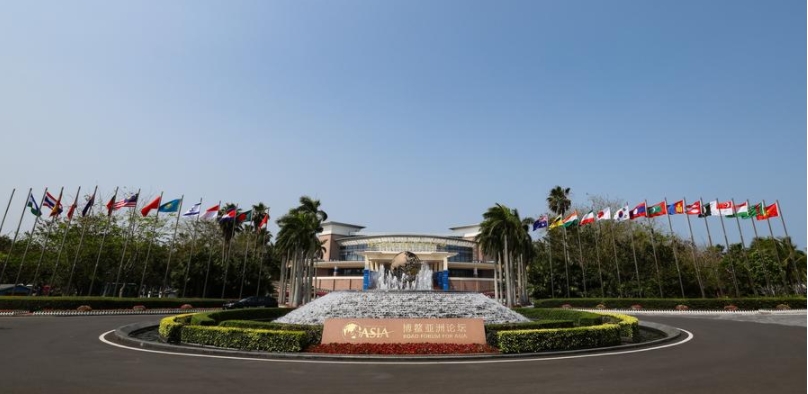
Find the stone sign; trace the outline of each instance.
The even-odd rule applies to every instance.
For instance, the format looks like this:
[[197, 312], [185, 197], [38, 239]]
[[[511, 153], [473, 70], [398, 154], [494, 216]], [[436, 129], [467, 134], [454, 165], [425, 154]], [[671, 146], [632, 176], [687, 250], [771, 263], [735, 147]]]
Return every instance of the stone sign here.
[[351, 319], [333, 318], [325, 320], [321, 344], [332, 343], [441, 343], [464, 344], [486, 344], [483, 319], [384, 319]]

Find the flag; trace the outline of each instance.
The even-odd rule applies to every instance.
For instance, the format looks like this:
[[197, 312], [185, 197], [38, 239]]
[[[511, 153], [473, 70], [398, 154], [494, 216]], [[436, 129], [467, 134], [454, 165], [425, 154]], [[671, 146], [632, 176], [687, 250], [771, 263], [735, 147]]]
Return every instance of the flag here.
[[113, 207], [115, 210], [126, 207], [136, 207], [138, 199], [138, 194], [135, 194], [131, 196], [130, 197], [120, 201], [116, 202]]
[[632, 221], [633, 220], [639, 217], [646, 217], [646, 205], [644, 202], [639, 204], [636, 207], [630, 211], [629, 212], [629, 217]]
[[703, 217], [712, 216], [712, 207], [711, 203], [709, 203], [701, 205], [701, 213], [699, 213], [699, 217]]
[[175, 199], [161, 205], [158, 209], [158, 212], [169, 213], [178, 212], [180, 203], [180, 199]]
[[251, 221], [252, 219], [253, 214], [252, 210], [248, 210], [250, 211], [240, 212], [237, 216], [237, 223], [240, 223], [246, 221]]
[[215, 205], [215, 206], [208, 208], [204, 214], [202, 215], [202, 219], [210, 219], [215, 218], [218, 214], [220, 207], [219, 205]]
[[597, 221], [604, 220], [608, 220], [612, 219], [610, 210], [610, 206], [597, 213]]
[[697, 215], [701, 216], [702, 213], [701, 202], [699, 201], [693, 203], [686, 206], [686, 214], [691, 215]]
[[614, 220], [619, 221], [617, 222], [628, 220], [629, 218], [629, 209], [628, 204], [621, 209], [617, 211], [614, 215]]
[[771, 217], [776, 217], [780, 216], [779, 214], [779, 210], [777, 205], [776, 203], [765, 207], [765, 210], [763, 210], [757, 215], [756, 219], [759, 220], [766, 220], [770, 218]]
[[735, 213], [731, 215], [727, 215], [730, 217], [749, 218], [750, 214], [749, 215], [749, 210], [748, 203], [744, 202], [744, 203], [737, 205], [735, 205]]
[[549, 225], [549, 223], [547, 215], [543, 215], [537, 219], [533, 224], [533, 231], [535, 231], [538, 229], [543, 228], [547, 228]]
[[548, 229], [553, 229], [562, 225], [563, 224], [563, 220], [562, 216], [558, 216], [557, 218], [553, 220], [553, 222], [549, 224]]
[[28, 201], [26, 205], [26, 206], [30, 208], [31, 213], [38, 217], [41, 216], [41, 211], [35, 199], [32, 194], [29, 193]]
[[[264, 227], [268, 222], [269, 218], [269, 214], [265, 213], [257, 229], [257, 231], [261, 231], [259, 230]], [[544, 217], [545, 221], [545, 226], [543, 227], [547, 227], [547, 219], [545, 215]], [[535, 222], [534, 225], [535, 227]]]
[[595, 222], [595, 216], [594, 211], [591, 211], [584, 215], [580, 222], [580, 226], [582, 226]]
[[564, 220], [562, 226], [566, 228], [577, 223], [579, 219], [578, 216], [577, 211], [575, 211], [566, 218]]
[[106, 207], [108, 211], [108, 216], [111, 216], [112, 213], [115, 208], [116, 203], [115, 198], [117, 196], [113, 195], [106, 205]]
[[161, 196], [157, 196], [157, 197], [143, 207], [140, 212], [141, 212], [142, 216], [147, 216], [152, 209], [157, 209], [160, 205], [161, 200]]
[[83, 217], [87, 215], [92, 206], [93, 206], [95, 198], [95, 192], [90, 198], [85, 206], [82, 211], [82, 215]]
[[748, 215], [747, 217], [741, 216], [741, 218], [745, 219], [749, 219], [753, 217], [756, 217], [762, 214], [763, 210], [763, 203], [759, 203], [754, 205], [749, 208]]
[[189, 210], [184, 213], [183, 214], [184, 217], [198, 216], [200, 212], [201, 207], [201, 203], [197, 203], [192, 206]]
[[236, 217], [236, 209], [234, 208], [232, 208], [225, 212], [219, 220], [222, 221], [228, 220], [232, 219]]
[[649, 207], [648, 208], [647, 213], [647, 217], [655, 217], [664, 215], [668, 213], [667, 211], [667, 207], [665, 203], [666, 202], [660, 202], [659, 204], [653, 205]]
[[77, 206], [75, 203], [71, 205], [67, 214], [67, 218], [70, 220], [72, 220], [72, 218], [77, 207]]
[[667, 213], [670, 215], [680, 214], [684, 214], [685, 212], [685, 207], [684, 200], [680, 200], [680, 201], [674, 203], [667, 206]]
[[712, 215], [719, 216], [731, 216], [734, 212], [733, 205], [731, 201], [719, 202], [717, 200], [710, 202]]
[[58, 199], [54, 197], [48, 192], [46, 192], [45, 200], [44, 198], [42, 205], [51, 209], [51, 212], [49, 216], [53, 217], [61, 214], [63, 210], [60, 202], [61, 194]]

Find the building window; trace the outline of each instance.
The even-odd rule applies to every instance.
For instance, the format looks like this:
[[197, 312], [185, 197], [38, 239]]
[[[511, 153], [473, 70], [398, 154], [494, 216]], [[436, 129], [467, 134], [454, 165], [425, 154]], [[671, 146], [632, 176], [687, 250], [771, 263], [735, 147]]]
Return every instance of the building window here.
[[460, 246], [446, 245], [446, 251], [449, 252], [456, 253], [458, 254], [448, 259], [449, 262], [473, 262], [473, 248]]
[[359, 245], [340, 245], [340, 255], [339, 259], [342, 261], [364, 261], [365, 257], [359, 253], [366, 251], [368, 246], [367, 244], [361, 244]]

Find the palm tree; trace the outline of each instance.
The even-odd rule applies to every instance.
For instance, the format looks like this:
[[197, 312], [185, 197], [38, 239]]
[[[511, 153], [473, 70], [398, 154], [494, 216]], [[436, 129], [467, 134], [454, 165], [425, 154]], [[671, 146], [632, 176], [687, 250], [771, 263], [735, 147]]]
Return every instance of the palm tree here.
[[[522, 229], [522, 225], [517, 212], [501, 204], [498, 203], [483, 214], [483, 219], [477, 239], [486, 254], [491, 255], [501, 255], [504, 263], [505, 287], [505, 295], [506, 305], [510, 307], [514, 305], [515, 288], [512, 276], [513, 271], [512, 256], [512, 250], [518, 243]], [[500, 270], [504, 270], [502, 268], [500, 262]], [[491, 249], [492, 245], [495, 249]]]
[[[563, 188], [560, 186], [555, 186], [550, 192], [549, 196], [547, 198], [548, 208], [557, 215], [563, 216], [571, 207], [571, 201], [568, 197], [570, 192], [570, 188]], [[570, 287], [568, 261], [568, 253], [566, 245], [566, 229], [562, 228], [563, 232], [564, 252], [566, 286], [566, 297], [570, 296], [569, 291]]]
[[[277, 221], [280, 228], [276, 245], [286, 254], [288, 260], [292, 262], [290, 275], [291, 291], [291, 306], [296, 306], [302, 302], [310, 300], [314, 274], [314, 262], [317, 257], [322, 255], [322, 243], [316, 235], [323, 231], [322, 226], [323, 221], [327, 219], [327, 214], [320, 207], [320, 201], [303, 195], [300, 199], [300, 206], [292, 209]], [[286, 270], [282, 267], [281, 297], [285, 300]]]
[[224, 215], [231, 210], [237, 210], [238, 206], [237, 204], [227, 203], [219, 211], [218, 223], [222, 233], [223, 239], [222, 262], [224, 270], [223, 279], [222, 292], [221, 297], [224, 298], [227, 285], [227, 280], [229, 268], [229, 260], [231, 243], [236, 233], [243, 230], [242, 224], [235, 218], [231, 219], [224, 219]]

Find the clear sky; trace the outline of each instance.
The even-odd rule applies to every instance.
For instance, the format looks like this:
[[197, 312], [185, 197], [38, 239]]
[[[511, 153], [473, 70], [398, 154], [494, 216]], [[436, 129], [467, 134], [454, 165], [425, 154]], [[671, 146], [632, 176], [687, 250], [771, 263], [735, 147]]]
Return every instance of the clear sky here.
[[[805, 1], [370, 1], [136, 1], [6, 2], [0, 15], [0, 209], [4, 209], [12, 188], [18, 188], [3, 233], [14, 231], [28, 187], [39, 196], [44, 188], [66, 187], [69, 197], [98, 185], [104, 199], [118, 186], [150, 197], [164, 191], [166, 200], [182, 195], [207, 207], [219, 200], [243, 204], [269, 204], [274, 222], [305, 194], [320, 199], [331, 220], [364, 225], [368, 231], [448, 233], [448, 227], [477, 223], [486, 209], [498, 201], [531, 216], [546, 212], [546, 195], [555, 184], [571, 188], [575, 205], [587, 205], [591, 195], [634, 203], [667, 199], [779, 200], [790, 234], [801, 249], [806, 247], [806, 7]], [[675, 230], [687, 235], [684, 217], [673, 217]], [[727, 224], [730, 242], [737, 242], [737, 226]], [[709, 219], [713, 235], [721, 234], [718, 218]], [[703, 222], [695, 222], [698, 241], [704, 243]], [[776, 236], [784, 234], [780, 221], [771, 221]], [[750, 239], [752, 226], [745, 222], [743, 232]]]

